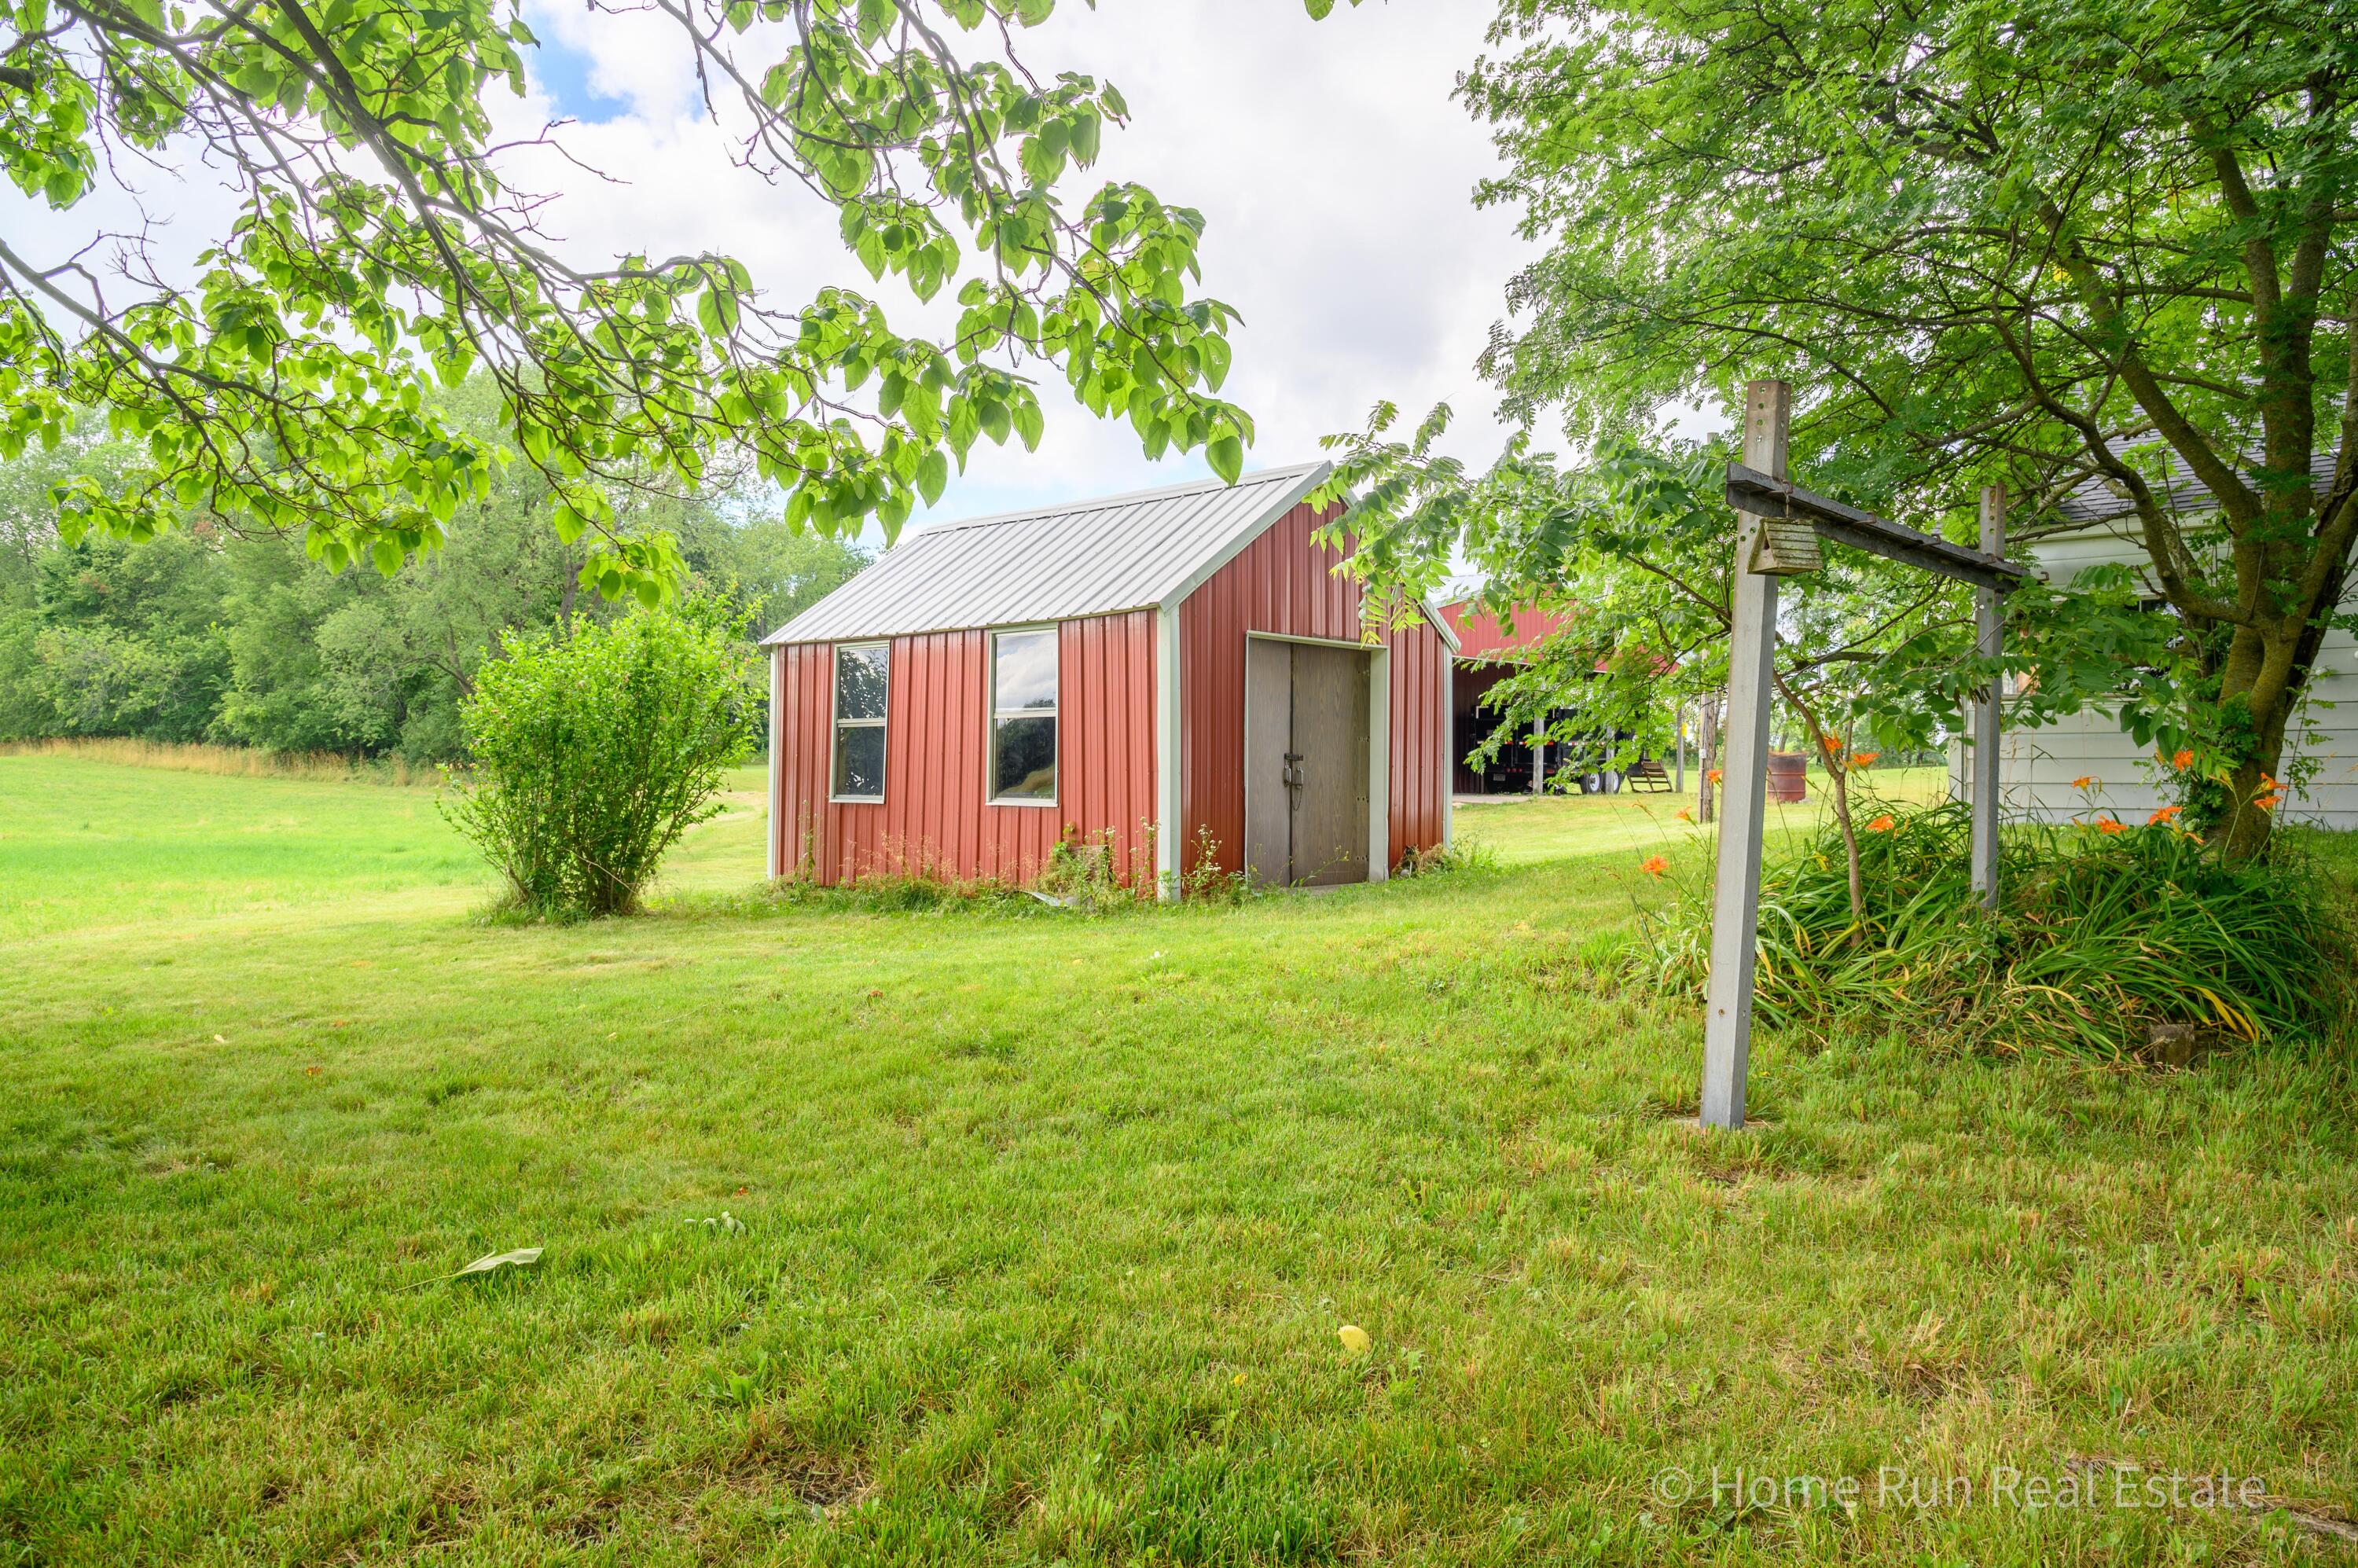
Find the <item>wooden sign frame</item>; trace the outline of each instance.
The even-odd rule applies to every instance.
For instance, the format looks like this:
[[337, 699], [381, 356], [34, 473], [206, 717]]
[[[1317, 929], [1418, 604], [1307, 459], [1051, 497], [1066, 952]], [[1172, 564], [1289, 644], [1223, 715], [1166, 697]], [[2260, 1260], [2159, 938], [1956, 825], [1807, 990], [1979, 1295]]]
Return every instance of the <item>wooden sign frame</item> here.
[[[2006, 492], [1994, 484], [1981, 492], [1977, 552], [1801, 489], [1786, 477], [1792, 391], [1787, 383], [1770, 380], [1748, 383], [1741, 460], [1729, 463], [1725, 492], [1739, 524], [1731, 590], [1727, 739], [1724, 766], [1700, 1115], [1704, 1126], [1736, 1130], [1743, 1126], [1756, 973], [1759, 885], [1779, 579], [1819, 569], [1818, 540], [1829, 540], [1975, 586], [1976, 654], [1993, 661], [2002, 654], [2000, 599], [2032, 575], [2029, 568], [2004, 558]], [[1993, 686], [1974, 702], [1971, 780], [1973, 887], [1985, 906], [1995, 908], [1997, 892], [1997, 778], [2000, 692]]]

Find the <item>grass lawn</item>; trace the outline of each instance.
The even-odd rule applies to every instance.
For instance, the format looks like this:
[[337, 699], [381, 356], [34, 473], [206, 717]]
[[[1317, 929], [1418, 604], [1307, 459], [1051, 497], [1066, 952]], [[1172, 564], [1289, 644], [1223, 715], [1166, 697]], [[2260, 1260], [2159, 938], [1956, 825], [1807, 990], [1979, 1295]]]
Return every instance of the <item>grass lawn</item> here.
[[[762, 843], [758, 776], [683, 849], [653, 916], [559, 929], [478, 925], [490, 883], [418, 788], [203, 776], [41, 755], [0, 762], [0, 1563], [2210, 1563], [2350, 1562], [2329, 1522], [2358, 1502], [2358, 1121], [2350, 1049], [2268, 1049], [2184, 1074], [1928, 1057], [1894, 1044], [1755, 1047], [1754, 1130], [1693, 1132], [1698, 1008], [1602, 984], [1592, 964], [1625, 939], [1646, 853], [1699, 871], [1701, 844], [1617, 797], [1469, 808], [1460, 830], [1495, 845], [1496, 868], [1319, 896], [1098, 918], [970, 910], [892, 914], [749, 899]], [[2299, 1509], [2163, 1508], [2121, 1466], [2251, 1478]], [[1710, 1491], [1720, 1476], [1856, 1478], [1855, 1506], [1804, 1490], [1759, 1507]], [[536, 1269], [433, 1283], [479, 1254], [536, 1245]], [[2041, 1484], [2101, 1502], [2025, 1509]]]

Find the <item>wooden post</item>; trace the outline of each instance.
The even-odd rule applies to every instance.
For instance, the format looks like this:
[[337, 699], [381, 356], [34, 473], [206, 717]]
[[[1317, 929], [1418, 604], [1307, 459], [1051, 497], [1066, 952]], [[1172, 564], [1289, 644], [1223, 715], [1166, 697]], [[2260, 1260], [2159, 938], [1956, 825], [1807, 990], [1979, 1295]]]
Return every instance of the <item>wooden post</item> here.
[[[1996, 910], [1998, 894], [1998, 808], [2002, 681], [1994, 678], [1974, 708], [1971, 776], [1971, 856], [1973, 889], [1985, 908]], [[1982, 488], [1979, 510], [1979, 548], [1984, 555], [2001, 559], [2005, 553], [2006, 489], [2001, 483]], [[1981, 659], [1995, 660], [2002, 654], [2002, 617], [1998, 593], [1983, 587], [1975, 591], [1976, 651]]]
[[1699, 826], [1711, 826], [1715, 820], [1714, 784], [1711, 775], [1717, 766], [1719, 725], [1722, 707], [1720, 693], [1713, 692], [1702, 699], [1697, 744], [1698, 795], [1697, 799], [1697, 822]]
[[1675, 712], [1675, 774], [1673, 787], [1673, 795], [1682, 795], [1685, 788], [1687, 742], [1685, 706], [1682, 704]]
[[[1766, 746], [1771, 709], [1779, 567], [1765, 518], [1739, 512], [1732, 581], [1727, 733], [1719, 804], [1719, 833], [1700, 1111], [1704, 1126], [1732, 1130], [1743, 1127], [1754, 990], [1758, 892], [1765, 806]], [[1757, 381], [1747, 384], [1742, 457], [1745, 467], [1786, 479], [1791, 388], [1780, 381]]]
[[1544, 793], [1546, 773], [1545, 766], [1546, 730], [1542, 729], [1533, 732], [1530, 742], [1532, 752], [1531, 784], [1531, 793], [1536, 796]]

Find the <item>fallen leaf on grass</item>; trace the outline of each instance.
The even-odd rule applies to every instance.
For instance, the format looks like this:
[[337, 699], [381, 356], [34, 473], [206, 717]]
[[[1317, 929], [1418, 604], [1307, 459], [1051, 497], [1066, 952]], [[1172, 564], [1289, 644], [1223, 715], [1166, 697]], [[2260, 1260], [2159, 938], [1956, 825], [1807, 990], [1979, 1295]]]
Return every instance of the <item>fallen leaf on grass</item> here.
[[542, 1256], [543, 1248], [530, 1247], [486, 1256], [474, 1260], [452, 1274], [418, 1281], [407, 1288], [414, 1289], [433, 1283], [447, 1282], [475, 1276], [491, 1274], [503, 1268], [514, 1267], [521, 1268], [535, 1265]]
[[1355, 1325], [1347, 1324], [1338, 1328], [1337, 1335], [1347, 1355], [1356, 1357], [1367, 1354], [1371, 1347], [1371, 1338], [1365, 1330]]

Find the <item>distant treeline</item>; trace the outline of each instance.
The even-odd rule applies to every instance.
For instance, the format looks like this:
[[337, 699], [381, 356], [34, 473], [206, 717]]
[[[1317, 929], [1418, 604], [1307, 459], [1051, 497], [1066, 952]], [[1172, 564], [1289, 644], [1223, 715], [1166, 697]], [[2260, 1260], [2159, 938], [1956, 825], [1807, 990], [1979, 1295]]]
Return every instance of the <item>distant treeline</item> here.
[[[89, 538], [69, 546], [57, 537], [49, 486], [71, 472], [116, 481], [136, 456], [93, 418], [63, 446], [0, 466], [0, 741], [58, 737], [126, 737], [169, 742], [213, 741], [290, 752], [338, 752], [433, 762], [459, 753], [457, 705], [505, 631], [622, 612], [577, 584], [585, 546], [563, 544], [551, 527], [546, 484], [523, 462], [508, 463], [485, 502], [463, 509], [449, 527], [449, 544], [387, 579], [363, 565], [335, 576], [306, 557], [300, 537], [240, 535], [202, 515], [149, 543]], [[630, 524], [668, 529], [678, 537], [699, 590], [730, 595], [756, 614], [754, 635], [779, 623], [860, 569], [868, 557], [855, 546], [790, 532], [775, 511], [757, 509], [749, 494], [689, 502], [632, 497]], [[454, 418], [490, 436], [497, 406], [489, 386], [472, 383], [450, 395]]]

